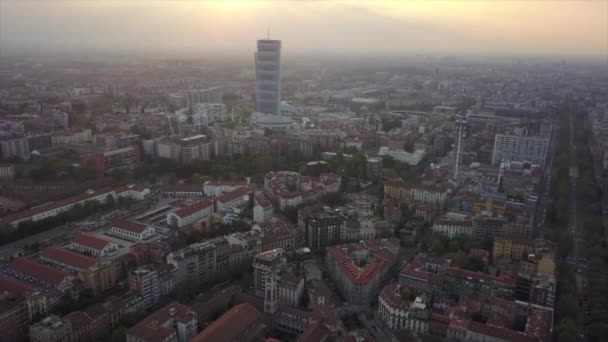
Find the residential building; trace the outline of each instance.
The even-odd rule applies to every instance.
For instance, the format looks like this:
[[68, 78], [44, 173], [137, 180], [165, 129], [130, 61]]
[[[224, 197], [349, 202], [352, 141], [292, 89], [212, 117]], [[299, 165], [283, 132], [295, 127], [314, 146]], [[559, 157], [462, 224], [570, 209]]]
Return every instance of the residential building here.
[[61, 342], [68, 341], [72, 330], [71, 323], [68, 321], [57, 316], [49, 316], [37, 323], [30, 326], [29, 333], [31, 342]]
[[345, 218], [331, 208], [318, 205], [313, 206], [305, 207], [298, 211], [298, 228], [307, 246], [313, 250], [319, 250], [336, 243], [340, 242], [341, 234], [344, 228]]
[[9, 136], [0, 137], [0, 160], [12, 160], [16, 159], [27, 160], [30, 158], [30, 150], [28, 142], [28, 138], [24, 136], [15, 135]]
[[153, 140], [155, 144], [156, 157], [163, 159], [167, 159], [178, 162], [181, 161], [182, 152], [182, 148], [181, 144], [173, 139], [168, 137], [164, 137], [157, 140]]
[[129, 288], [143, 297], [144, 305], [147, 308], [156, 304], [160, 301], [161, 291], [159, 283], [159, 277], [158, 273], [155, 269], [148, 267], [141, 267], [129, 273]]
[[533, 241], [529, 240], [520, 240], [512, 239], [498, 238], [493, 241], [493, 249], [492, 255], [495, 260], [505, 259], [514, 260], [521, 260], [528, 257], [529, 254], [534, 252], [534, 248]]
[[214, 86], [208, 88], [187, 90], [186, 94], [187, 104], [188, 107], [193, 106], [200, 103], [212, 103], [214, 104], [223, 102], [223, 96], [227, 89], [222, 86]]
[[[49, 292], [44, 292], [41, 288], [29, 283], [24, 280], [20, 280], [0, 273], [0, 293], [2, 293], [15, 298], [24, 302], [26, 309], [26, 313], [28, 320], [32, 320], [40, 315], [46, 314], [48, 310], [59, 298], [55, 298], [54, 295]], [[56, 294], [61, 296], [64, 295], [60, 292]]]
[[26, 305], [24, 301], [3, 296], [0, 300], [0, 340], [7, 342], [16, 342], [23, 341], [27, 332], [29, 319]]
[[327, 248], [326, 263], [329, 275], [333, 280], [342, 294], [351, 304], [368, 305], [373, 301], [388, 278], [391, 270], [397, 260], [397, 256], [399, 249], [399, 239], [394, 239], [372, 240], [348, 244], [332, 246]]
[[403, 288], [396, 283], [390, 283], [385, 286], [380, 293], [378, 301], [378, 316], [380, 320], [385, 326], [394, 331], [405, 329], [421, 334], [428, 334], [428, 329], [430, 313], [430, 309], [427, 305], [424, 298], [419, 296], [412, 300], [409, 298], [404, 298], [401, 292]]
[[254, 195], [253, 218], [254, 222], [261, 223], [267, 221], [273, 217], [274, 213], [274, 209], [270, 200], [266, 197], [264, 193], [257, 190]]
[[249, 303], [244, 303], [236, 305], [212, 323], [201, 332], [189, 341], [193, 342], [222, 341], [255, 341], [263, 339], [265, 334], [269, 329], [269, 322], [266, 322], [261, 312]]
[[304, 278], [295, 274], [291, 272], [287, 272], [281, 276], [279, 281], [278, 292], [278, 297], [279, 301], [293, 307], [298, 307], [303, 297], [304, 293], [304, 287], [305, 283]]
[[176, 303], [166, 306], [156, 311], [126, 331], [126, 342], [154, 342], [158, 341], [167, 342], [187, 342], [197, 334], [197, 322], [196, 313], [187, 306]]
[[492, 159], [492, 165], [498, 165], [504, 161], [509, 161], [532, 162], [540, 165], [544, 165], [549, 147], [549, 138], [520, 135], [516, 135], [496, 134]]
[[257, 45], [257, 51], [255, 55], [256, 79], [256, 111], [261, 113], [279, 115], [280, 113], [281, 91], [281, 41], [277, 40], [258, 40]]
[[181, 146], [181, 161], [186, 164], [190, 163], [196, 160], [210, 160], [210, 145], [208, 137], [205, 135], [195, 135], [180, 140]]
[[491, 241], [495, 239], [500, 237], [504, 237], [504, 233], [507, 222], [507, 217], [493, 217], [477, 216], [472, 218], [473, 226], [473, 237], [479, 240], [486, 241]]
[[468, 217], [462, 220], [456, 219], [451, 219], [445, 216], [436, 219], [433, 223], [432, 231], [436, 232], [450, 239], [460, 235], [471, 237], [473, 228], [472, 225], [472, 220]]
[[0, 180], [5, 180], [5, 181], [14, 179], [15, 173], [14, 165], [10, 164], [0, 164]]
[[[92, 149], [87, 147], [84, 151], [81, 152], [81, 164], [93, 168], [101, 175], [117, 170], [133, 170], [141, 160], [141, 154], [138, 146], [129, 146], [127, 147], [112, 149]], [[80, 145], [76, 150], [83, 148]]]
[[167, 263], [175, 267], [176, 284], [187, 281], [194, 282], [198, 285], [208, 284], [215, 279], [219, 273], [229, 269], [229, 261], [230, 245], [224, 237], [219, 237], [190, 245], [182, 249], [170, 253], [167, 257]]
[[290, 207], [296, 207], [301, 204], [313, 202], [319, 200], [323, 194], [337, 192], [340, 190], [341, 179], [337, 175], [331, 174], [322, 174], [318, 177], [309, 177], [303, 176], [296, 172], [286, 171], [271, 172], [266, 175], [264, 181], [264, 192], [270, 200], [276, 204], [282, 211]]
[[280, 270], [286, 266], [286, 260], [285, 251], [279, 248], [256, 254], [253, 263], [253, 284], [255, 296], [264, 297], [267, 279], [270, 273], [276, 270]]

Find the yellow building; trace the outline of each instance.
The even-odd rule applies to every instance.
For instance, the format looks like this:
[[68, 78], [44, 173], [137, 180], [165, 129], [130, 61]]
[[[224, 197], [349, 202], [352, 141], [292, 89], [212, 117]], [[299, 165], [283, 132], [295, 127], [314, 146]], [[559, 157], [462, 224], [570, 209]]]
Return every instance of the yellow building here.
[[540, 273], [551, 275], [555, 276], [555, 270], [556, 266], [554, 261], [552, 257], [547, 256], [543, 256], [538, 262], [537, 272]]
[[407, 200], [407, 185], [402, 181], [397, 179], [395, 180], [389, 180], [384, 183], [384, 193], [391, 198], [399, 200]]
[[94, 295], [105, 292], [116, 286], [118, 279], [118, 272], [117, 265], [114, 263], [105, 262], [107, 263], [100, 263], [90, 269], [81, 271], [79, 273], [79, 277], [86, 289], [91, 289]]
[[533, 253], [534, 248], [531, 241], [525, 240], [503, 239], [495, 239], [493, 245], [493, 256], [495, 260], [502, 259], [522, 260], [529, 254]]
[[[504, 216], [505, 211], [506, 207], [505, 203], [489, 199], [484, 200], [480, 200], [473, 203], [473, 212], [475, 216], [479, 216], [485, 213], [485, 216], [496, 216], [500, 217]], [[489, 213], [491, 215], [486, 215]]]

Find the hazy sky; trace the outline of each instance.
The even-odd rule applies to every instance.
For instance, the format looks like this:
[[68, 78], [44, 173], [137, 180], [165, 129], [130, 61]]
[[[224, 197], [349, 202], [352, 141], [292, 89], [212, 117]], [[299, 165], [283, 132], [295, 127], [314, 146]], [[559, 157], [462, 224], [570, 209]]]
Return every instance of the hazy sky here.
[[284, 54], [313, 53], [407, 54], [422, 53], [464, 54], [567, 55], [606, 56], [608, 40], [608, 1], [519, 1], [493, 0], [472, 2], [460, 1], [409, 1], [403, 0], [381, 1], [341, 1], [307, 0], [261, 1], [211, 0], [207, 1], [185, 0], [164, 1], [150, 0], [39, 0], [0, 0], [0, 53], [10, 53], [18, 47], [30, 50], [89, 50], [94, 49], [167, 53], [209, 54], [218, 52], [253, 53], [256, 39], [265, 37], [270, 25], [270, 37], [283, 40]]

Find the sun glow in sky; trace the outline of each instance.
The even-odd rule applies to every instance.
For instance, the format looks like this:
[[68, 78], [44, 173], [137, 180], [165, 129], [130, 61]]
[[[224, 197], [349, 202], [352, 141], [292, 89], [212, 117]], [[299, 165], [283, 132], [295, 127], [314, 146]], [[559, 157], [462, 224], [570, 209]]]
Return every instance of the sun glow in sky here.
[[545, 55], [578, 55], [605, 56], [608, 48], [608, 1], [416, 1], [394, 0], [388, 1], [292, 0], [277, 1], [215, 0], [202, 1], [190, 0], [165, 1], [157, 0], [56, 0], [50, 1], [0, 0], [0, 46], [3, 50], [21, 47], [44, 49], [99, 49], [140, 51], [213, 53], [222, 52], [246, 53], [253, 50], [256, 39], [265, 37], [269, 26], [271, 38], [281, 39], [286, 53], [327, 53], [396, 54], [427, 53]]

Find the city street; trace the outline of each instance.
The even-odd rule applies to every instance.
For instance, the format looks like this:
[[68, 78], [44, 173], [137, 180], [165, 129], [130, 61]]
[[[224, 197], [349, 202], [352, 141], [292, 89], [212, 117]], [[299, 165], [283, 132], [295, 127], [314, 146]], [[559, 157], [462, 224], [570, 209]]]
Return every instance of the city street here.
[[[569, 204], [570, 218], [569, 227], [573, 240], [573, 248], [568, 258], [568, 262], [576, 272], [577, 291], [582, 293], [585, 281], [583, 270], [586, 262], [584, 252], [585, 244], [583, 228], [581, 222], [578, 218], [578, 173], [579, 175], [576, 154], [576, 149], [574, 141], [574, 112], [576, 111], [571, 110], [569, 123], [570, 127], [570, 139], [569, 143], [570, 163], [569, 173], [570, 185], [570, 199]], [[585, 341], [585, 319], [584, 308], [581, 306], [577, 321], [577, 333], [580, 341]]]

